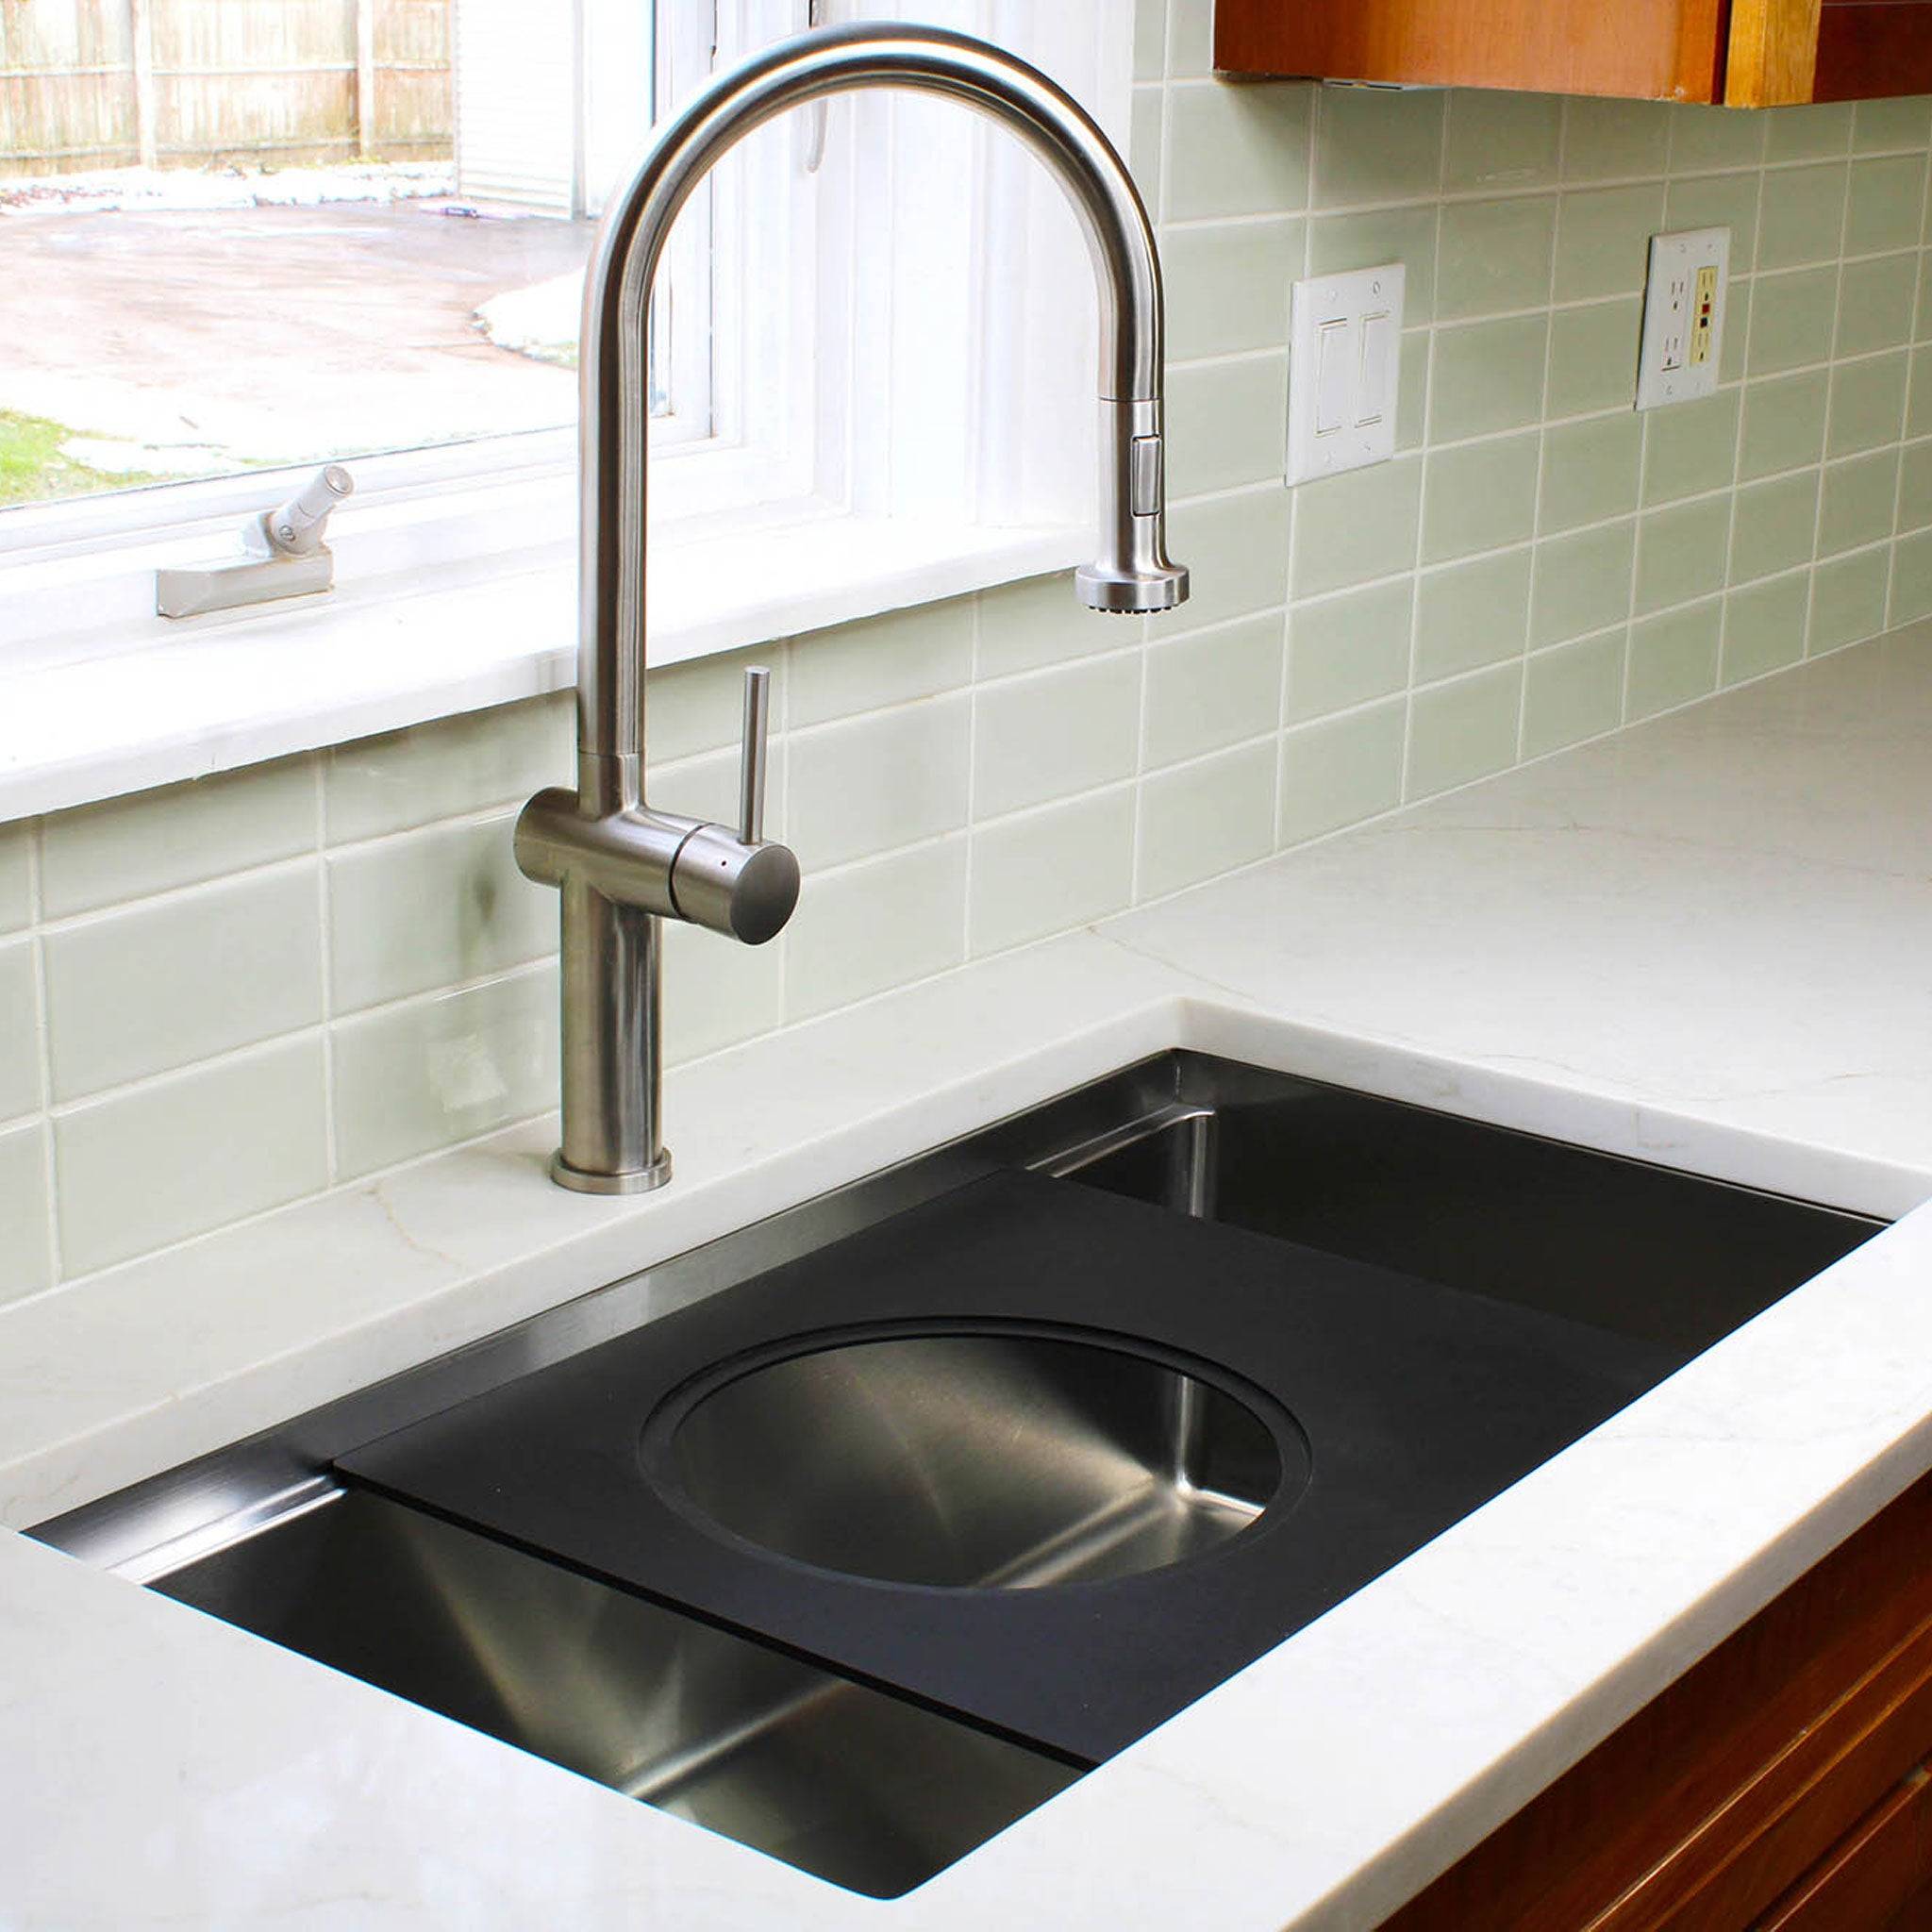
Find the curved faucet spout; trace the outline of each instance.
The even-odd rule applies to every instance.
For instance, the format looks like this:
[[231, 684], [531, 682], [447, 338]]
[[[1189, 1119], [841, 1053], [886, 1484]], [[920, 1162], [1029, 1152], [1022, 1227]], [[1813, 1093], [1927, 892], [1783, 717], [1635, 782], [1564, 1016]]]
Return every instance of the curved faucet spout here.
[[1147, 216], [1125, 167], [1092, 118], [1057, 84], [1017, 58], [968, 36], [914, 25], [861, 23], [817, 30], [774, 45], [719, 78], [663, 128], [604, 215], [587, 281], [580, 347], [580, 749], [602, 769], [583, 774], [606, 808], [636, 803], [642, 733], [647, 443], [646, 318], [650, 291], [672, 223], [712, 165], [747, 134], [791, 108], [839, 92], [879, 86], [938, 92], [981, 111], [1009, 129], [1043, 160], [1079, 214], [1100, 288], [1102, 496], [1100, 557], [1076, 578], [1081, 598], [1096, 609], [1127, 612], [1171, 608], [1187, 596], [1187, 572], [1166, 558], [1161, 428], [1162, 302], [1158, 258]]
[[706, 173], [736, 142], [788, 108], [844, 91], [881, 85], [938, 92], [991, 115], [1040, 155], [1076, 208], [1101, 287], [1102, 534], [1099, 558], [1075, 575], [1080, 597], [1102, 611], [1164, 610], [1187, 596], [1188, 575], [1165, 556], [1161, 405], [1161, 287], [1154, 237], [1129, 175], [1099, 127], [1061, 89], [1025, 63], [976, 40], [924, 26], [867, 23], [816, 31], [775, 45], [719, 79], [661, 130], [604, 216], [588, 276], [580, 347], [580, 596], [577, 789], [540, 791], [518, 819], [515, 855], [524, 873], [560, 889], [563, 1132], [552, 1174], [579, 1191], [622, 1194], [659, 1186], [671, 1172], [660, 1131], [660, 920], [677, 918], [756, 945], [774, 937], [791, 915], [800, 885], [794, 855], [761, 836], [765, 673], [748, 674], [742, 806], [736, 829], [649, 808], [642, 797], [647, 456], [647, 309], [652, 284], [671, 225]]

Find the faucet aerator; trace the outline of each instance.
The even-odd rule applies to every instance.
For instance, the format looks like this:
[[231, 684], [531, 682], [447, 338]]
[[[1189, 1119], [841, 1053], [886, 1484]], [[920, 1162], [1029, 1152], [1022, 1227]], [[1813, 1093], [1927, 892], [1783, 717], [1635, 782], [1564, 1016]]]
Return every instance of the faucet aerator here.
[[1149, 614], [1169, 610], [1185, 602], [1190, 594], [1190, 575], [1187, 567], [1169, 565], [1161, 570], [1131, 573], [1110, 570], [1096, 564], [1076, 572], [1076, 591], [1083, 605], [1101, 614]]

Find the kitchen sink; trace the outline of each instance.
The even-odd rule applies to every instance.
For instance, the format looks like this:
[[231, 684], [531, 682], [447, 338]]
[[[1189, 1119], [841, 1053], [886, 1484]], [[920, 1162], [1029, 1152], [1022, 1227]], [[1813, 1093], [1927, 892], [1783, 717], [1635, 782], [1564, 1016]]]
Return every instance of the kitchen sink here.
[[266, 1531], [157, 1582], [163, 1592], [654, 1806], [863, 1893], [894, 1896], [1074, 1781], [1078, 1770], [408, 1508], [354, 1491], [330, 1491]]
[[1864, 1219], [1202, 1055], [1165, 1054], [39, 1528], [42, 1540], [517, 1747], [859, 1892], [891, 1897], [925, 1880], [1422, 1544], [1877, 1230]]

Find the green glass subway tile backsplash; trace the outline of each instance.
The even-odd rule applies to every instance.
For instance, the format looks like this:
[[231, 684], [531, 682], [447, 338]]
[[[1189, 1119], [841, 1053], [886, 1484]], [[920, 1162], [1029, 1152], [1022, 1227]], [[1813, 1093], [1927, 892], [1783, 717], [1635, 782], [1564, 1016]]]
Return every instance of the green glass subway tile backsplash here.
[[1721, 675], [1724, 686], [1742, 682], [1796, 662], [1805, 653], [1810, 586], [1807, 572], [1798, 571], [1731, 592], [1725, 604]]
[[1822, 368], [1749, 385], [1739, 458], [1739, 478], [1748, 483], [1819, 462], [1823, 453], [1829, 391], [1829, 372]]
[[1637, 525], [1634, 519], [1626, 518], [1543, 540], [1536, 547], [1529, 641], [1532, 647], [1555, 643], [1620, 624], [1628, 615], [1633, 594], [1633, 569]]
[[1532, 655], [1524, 670], [1524, 755], [1538, 756], [1597, 735], [1615, 726], [1621, 718], [1626, 638], [1620, 628]]
[[[1194, 600], [1157, 621], [1091, 615], [1056, 576], [653, 673], [648, 686], [653, 793], [687, 811], [730, 812], [742, 667], [774, 669], [771, 824], [803, 850], [808, 881], [792, 928], [758, 950], [677, 928], [666, 935], [668, 1048], [673, 1065], [990, 953], [1043, 938], [1932, 611], [1932, 261], [1924, 229], [1932, 100], [1756, 114], [1607, 100], [1215, 81], [1201, 0], [1141, 0], [1135, 18], [1131, 158], [1161, 236], [1168, 291], [1171, 546], [1194, 570]], [[522, 881], [508, 856], [517, 801], [571, 771], [572, 707], [560, 694], [0, 830], [0, 1298], [19, 1295], [525, 1119], [550, 1107], [555, 1082], [555, 895]], [[1395, 259], [1407, 271], [1396, 460], [1290, 491], [1279, 483], [1291, 280]], [[1640, 417], [1631, 408], [1648, 235], [1666, 225], [1729, 226], [1733, 280], [1717, 396]]]

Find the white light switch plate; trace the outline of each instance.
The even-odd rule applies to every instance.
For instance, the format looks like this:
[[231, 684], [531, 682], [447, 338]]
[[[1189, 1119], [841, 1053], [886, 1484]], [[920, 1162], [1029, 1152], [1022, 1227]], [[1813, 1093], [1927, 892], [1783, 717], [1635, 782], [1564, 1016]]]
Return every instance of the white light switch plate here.
[[1299, 280], [1292, 285], [1287, 479], [1290, 485], [1390, 459], [1393, 455], [1405, 278], [1402, 263]]
[[1651, 239], [1635, 408], [1642, 410], [1708, 396], [1717, 389], [1726, 300], [1730, 230], [1722, 227], [1657, 235]]

